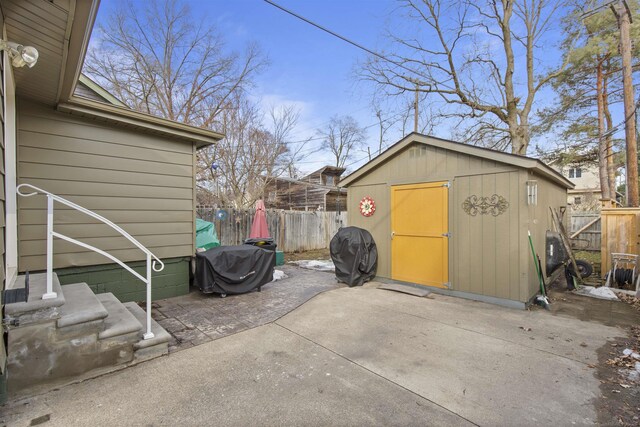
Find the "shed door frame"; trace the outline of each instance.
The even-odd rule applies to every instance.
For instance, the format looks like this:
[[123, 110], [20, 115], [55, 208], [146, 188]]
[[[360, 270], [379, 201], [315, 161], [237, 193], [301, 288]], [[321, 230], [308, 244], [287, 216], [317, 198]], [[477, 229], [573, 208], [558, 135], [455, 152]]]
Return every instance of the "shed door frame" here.
[[[450, 243], [449, 193], [450, 181], [435, 181], [422, 183], [391, 186], [391, 279], [441, 288], [450, 288], [449, 275]], [[414, 215], [410, 213], [396, 214], [396, 210], [399, 204], [398, 195], [400, 191], [420, 190], [427, 189], [442, 190], [437, 192], [431, 192], [423, 199], [404, 206], [413, 212], [424, 207], [423, 221], [413, 221]], [[435, 218], [428, 220], [429, 214], [427, 206], [438, 206]], [[431, 252], [432, 258], [420, 252]]]

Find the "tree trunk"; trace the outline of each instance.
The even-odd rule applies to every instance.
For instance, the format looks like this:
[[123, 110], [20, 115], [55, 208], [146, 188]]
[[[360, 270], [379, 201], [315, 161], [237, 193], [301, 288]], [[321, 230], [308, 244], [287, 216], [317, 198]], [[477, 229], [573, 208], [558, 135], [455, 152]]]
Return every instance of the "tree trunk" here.
[[530, 137], [528, 123], [526, 120], [519, 124], [515, 123], [516, 124], [509, 123], [511, 137], [512, 153], [517, 155], [526, 156], [527, 150], [530, 141]]
[[603, 80], [603, 107], [606, 124], [606, 139], [605, 137], [606, 147], [607, 179], [608, 181], [610, 194], [612, 199], [616, 199], [616, 194], [615, 175], [616, 169], [613, 156], [613, 138], [610, 133], [613, 127], [613, 122], [611, 113], [609, 108], [608, 97], [608, 86], [607, 77], [605, 76]]
[[603, 199], [612, 199], [608, 177], [607, 156], [607, 147], [606, 140], [604, 135], [605, 131], [604, 103], [603, 90], [603, 73], [602, 60], [598, 57], [598, 63], [596, 67], [596, 94], [597, 106], [598, 128], [598, 154], [599, 176], [600, 186]]
[[634, 90], [632, 77], [631, 50], [630, 22], [631, 18], [628, 10], [620, 3], [617, 8], [619, 18], [620, 36], [620, 48], [622, 59], [625, 125], [626, 153], [626, 178], [627, 206], [632, 207], [638, 207], [640, 203], [639, 199], [638, 172], [638, 155], [636, 135], [636, 116]]

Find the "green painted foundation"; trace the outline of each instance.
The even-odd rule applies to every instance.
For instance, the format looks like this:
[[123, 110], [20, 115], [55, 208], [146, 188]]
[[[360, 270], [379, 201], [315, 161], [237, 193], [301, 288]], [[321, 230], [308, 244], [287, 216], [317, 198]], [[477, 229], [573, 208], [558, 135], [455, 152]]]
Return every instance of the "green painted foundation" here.
[[[96, 294], [112, 292], [121, 302], [137, 301], [146, 301], [146, 287], [143, 282], [117, 264], [107, 264], [105, 265], [64, 268], [55, 270], [62, 285], [85, 282]], [[165, 268], [160, 272], [153, 272], [152, 279], [152, 300], [158, 300], [187, 294], [189, 290], [189, 274], [190, 258], [186, 257], [164, 259]], [[146, 261], [126, 263], [142, 276], [146, 276]]]

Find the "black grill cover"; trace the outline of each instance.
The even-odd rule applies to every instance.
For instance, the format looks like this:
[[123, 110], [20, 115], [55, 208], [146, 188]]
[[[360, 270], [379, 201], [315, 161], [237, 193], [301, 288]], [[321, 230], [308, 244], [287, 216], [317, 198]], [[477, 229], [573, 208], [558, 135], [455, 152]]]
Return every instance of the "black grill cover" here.
[[240, 245], [238, 246], [224, 246], [213, 248], [204, 252], [196, 253], [196, 282], [201, 291], [205, 293], [238, 294], [249, 292], [267, 283], [272, 281], [275, 262], [275, 252], [250, 245]]
[[366, 230], [356, 227], [340, 228], [330, 243], [330, 252], [332, 260], [335, 266], [335, 273], [338, 280], [345, 283], [349, 286], [359, 286], [375, 277], [377, 266], [377, 250], [375, 242], [370, 233]]

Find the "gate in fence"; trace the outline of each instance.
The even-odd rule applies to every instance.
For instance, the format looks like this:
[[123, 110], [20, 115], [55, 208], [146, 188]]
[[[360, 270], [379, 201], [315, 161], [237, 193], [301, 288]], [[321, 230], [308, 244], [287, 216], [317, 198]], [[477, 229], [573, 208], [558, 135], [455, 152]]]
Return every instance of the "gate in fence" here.
[[593, 213], [573, 213], [570, 217], [570, 229], [569, 233], [573, 248], [577, 250], [597, 251], [601, 251], [601, 240], [602, 236], [601, 227], [601, 215], [598, 211]]

